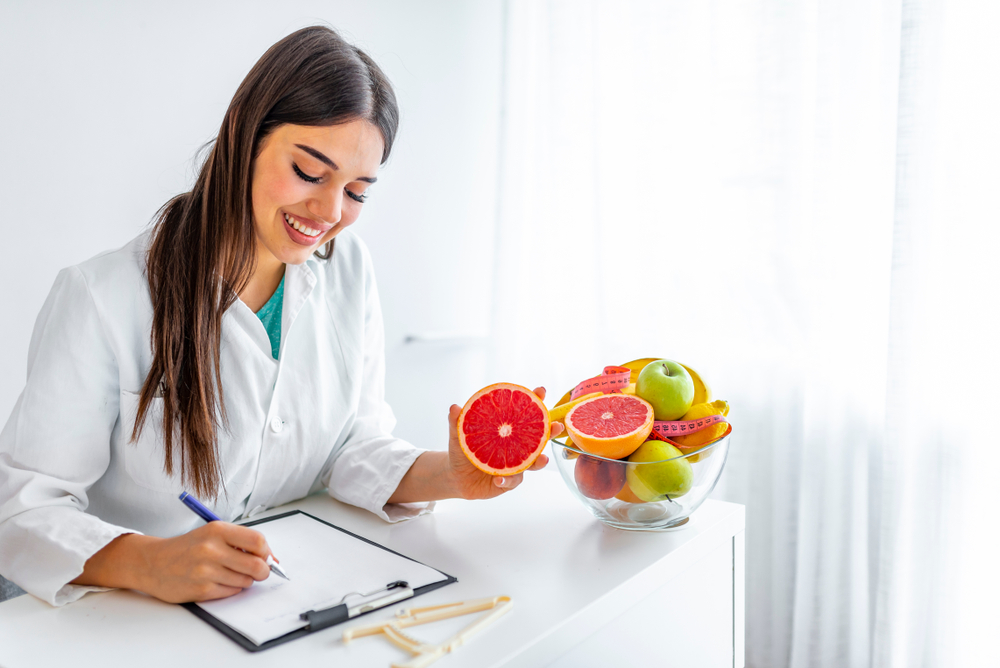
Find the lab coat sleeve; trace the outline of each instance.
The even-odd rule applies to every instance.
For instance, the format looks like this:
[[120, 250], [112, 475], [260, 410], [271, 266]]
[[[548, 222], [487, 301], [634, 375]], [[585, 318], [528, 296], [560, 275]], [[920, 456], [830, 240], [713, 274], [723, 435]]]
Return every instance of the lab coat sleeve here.
[[110, 461], [110, 437], [119, 413], [117, 363], [82, 271], [73, 267], [60, 272], [36, 322], [29, 348], [27, 382], [0, 436], [0, 573], [33, 595], [53, 605], [62, 605], [100, 588], [66, 584], [82, 573], [85, 561], [119, 535], [136, 532], [112, 525], [86, 513], [89, 488], [105, 473]]
[[384, 324], [372, 264], [362, 245], [364, 275], [364, 350], [359, 403], [356, 416], [343, 445], [334, 456], [328, 479], [323, 481], [331, 495], [338, 500], [367, 509], [388, 522], [396, 522], [431, 512], [435, 503], [389, 504], [388, 500], [417, 457], [425, 451], [391, 434], [396, 421], [391, 409], [384, 399], [385, 357]]

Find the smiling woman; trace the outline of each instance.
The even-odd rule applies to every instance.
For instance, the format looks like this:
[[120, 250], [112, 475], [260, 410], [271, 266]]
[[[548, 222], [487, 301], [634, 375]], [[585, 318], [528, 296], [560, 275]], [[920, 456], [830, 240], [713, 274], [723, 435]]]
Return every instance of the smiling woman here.
[[123, 247], [61, 271], [37, 320], [31, 343], [26, 386], [0, 438], [0, 573], [53, 606], [69, 602], [98, 587], [129, 587], [168, 601], [206, 600], [231, 595], [269, 575], [270, 549], [258, 531], [221, 521], [203, 525], [176, 497], [190, 487], [224, 520], [242, 519], [325, 488], [333, 496], [395, 522], [430, 510], [426, 502], [447, 498], [491, 498], [517, 487], [522, 476], [493, 477], [476, 470], [462, 453], [455, 428], [460, 407], [451, 405], [448, 451], [424, 451], [391, 435], [394, 419], [384, 400], [384, 332], [377, 288], [368, 249], [347, 228], [358, 219], [379, 168], [391, 151], [398, 120], [395, 96], [384, 74], [369, 57], [325, 27], [310, 27], [291, 34], [268, 50], [239, 86], [192, 191], [175, 197], [161, 209], [153, 229]]

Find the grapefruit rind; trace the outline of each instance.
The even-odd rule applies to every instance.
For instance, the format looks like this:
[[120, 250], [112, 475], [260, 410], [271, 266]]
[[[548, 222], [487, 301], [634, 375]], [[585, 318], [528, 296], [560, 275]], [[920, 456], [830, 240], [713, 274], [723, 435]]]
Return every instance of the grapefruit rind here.
[[[575, 406], [566, 416], [564, 422], [567, 432], [575, 445], [586, 452], [611, 459], [620, 459], [628, 456], [644, 442], [652, 430], [654, 419], [652, 406], [641, 398], [622, 394], [610, 394], [590, 399]], [[592, 420], [594, 410], [601, 409], [602, 419], [608, 419], [608, 427], [621, 429], [621, 425], [610, 421], [619, 419], [614, 413], [617, 409], [631, 411], [633, 422], [638, 415], [637, 409], [645, 408], [645, 414], [640, 422], [628, 431], [607, 436], [598, 436], [593, 434], [594, 430], [584, 424], [580, 418], [587, 416]], [[602, 417], [609, 412], [613, 415], [608, 418]], [[580, 424], [574, 423], [575, 417]]]
[[[509, 383], [498, 383], [485, 387], [476, 393], [467, 401], [458, 418], [457, 429], [460, 446], [467, 459], [479, 470], [493, 476], [508, 476], [517, 474], [529, 468], [543, 451], [550, 435], [551, 426], [547, 409], [542, 401], [529, 388]], [[511, 453], [517, 462], [510, 466], [498, 466], [500, 458], [506, 465]], [[505, 442], [510, 437], [521, 438], [521, 447], [517, 447], [517, 441]], [[509, 447], [490, 449], [490, 442], [495, 446], [504, 445]], [[477, 401], [484, 398], [486, 403], [477, 405]], [[495, 424], [498, 419], [503, 420], [502, 424]], [[504, 440], [498, 441], [498, 436]]]

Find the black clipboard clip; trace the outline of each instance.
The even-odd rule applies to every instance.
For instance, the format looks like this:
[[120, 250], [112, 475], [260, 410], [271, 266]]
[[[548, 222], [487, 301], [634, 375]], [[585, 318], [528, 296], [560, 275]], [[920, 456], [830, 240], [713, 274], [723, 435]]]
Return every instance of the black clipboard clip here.
[[[311, 610], [300, 614], [300, 619], [307, 621], [306, 630], [313, 631], [323, 629], [344, 622], [361, 614], [390, 605], [396, 602], [412, 597], [415, 593], [406, 581], [399, 580], [389, 583], [383, 588], [367, 593], [353, 592], [345, 595], [339, 604], [331, 607], [319, 610]], [[362, 598], [362, 602], [350, 606], [345, 600], [352, 596], [358, 596]], [[367, 600], [377, 595], [375, 599]]]

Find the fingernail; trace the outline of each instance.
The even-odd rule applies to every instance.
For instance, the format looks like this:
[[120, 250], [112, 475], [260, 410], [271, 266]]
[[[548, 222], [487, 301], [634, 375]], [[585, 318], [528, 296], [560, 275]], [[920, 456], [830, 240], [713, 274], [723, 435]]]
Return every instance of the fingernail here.
[[506, 479], [502, 477], [499, 477], [495, 480], [497, 480], [497, 486], [501, 487], [505, 486], [506, 482]]

